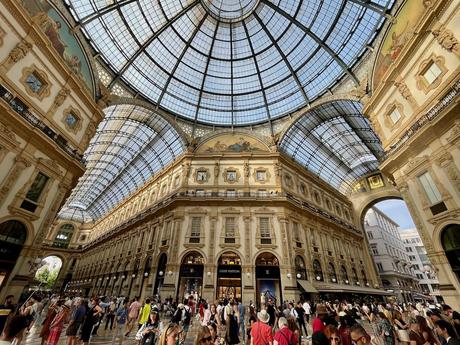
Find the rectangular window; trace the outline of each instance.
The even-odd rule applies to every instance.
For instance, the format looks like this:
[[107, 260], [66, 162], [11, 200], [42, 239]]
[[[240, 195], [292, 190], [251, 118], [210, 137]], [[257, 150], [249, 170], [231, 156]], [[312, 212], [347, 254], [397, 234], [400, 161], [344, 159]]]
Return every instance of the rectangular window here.
[[44, 83], [39, 76], [35, 73], [31, 73], [26, 79], [26, 83], [32, 92], [39, 94], [42, 89]]
[[235, 221], [235, 217], [225, 217], [225, 243], [235, 243], [235, 230], [236, 226]]
[[373, 238], [373, 233], [370, 231], [367, 232], [368, 236], [369, 239], [373, 239], [374, 237]]
[[428, 66], [423, 74], [424, 77], [428, 83], [428, 84], [432, 84], [442, 73], [442, 71], [437, 64], [433, 61], [434, 62], [431, 62], [429, 66]]
[[199, 197], [205, 196], [205, 191], [202, 189], [197, 189], [196, 192], [196, 196], [200, 196]]
[[237, 177], [236, 171], [234, 170], [227, 170], [226, 177], [227, 181], [234, 182], [236, 181]]
[[399, 120], [401, 117], [401, 115], [398, 109], [395, 107], [390, 113], [389, 115], [390, 119], [394, 125], [395, 124], [399, 121]]
[[270, 221], [269, 223], [269, 217], [260, 217], [259, 220], [260, 235], [261, 239], [261, 244], [271, 244]]
[[266, 171], [264, 170], [257, 170], [256, 173], [256, 180], [259, 181], [265, 181], [266, 179]]
[[49, 177], [39, 172], [36, 177], [28, 191], [25, 198], [20, 206], [21, 208], [31, 212], [35, 212], [40, 197], [49, 179]]
[[189, 242], [192, 243], [200, 243], [201, 225], [201, 217], [192, 217], [191, 222], [191, 233]]
[[226, 196], [229, 197], [233, 198], [236, 197], [236, 190], [232, 190], [234, 189], [230, 190], [227, 190], [226, 192]]
[[296, 247], [301, 248], [302, 246], [300, 234], [299, 225], [297, 222], [294, 222], [293, 225], [293, 231], [296, 243]]
[[383, 265], [380, 263], [378, 263], [376, 264], [379, 272], [383, 272], [384, 270], [383, 269]]
[[433, 181], [431, 176], [429, 172], [425, 172], [425, 173], [419, 176], [418, 178], [431, 204], [435, 204], [440, 202], [442, 201], [442, 197]]

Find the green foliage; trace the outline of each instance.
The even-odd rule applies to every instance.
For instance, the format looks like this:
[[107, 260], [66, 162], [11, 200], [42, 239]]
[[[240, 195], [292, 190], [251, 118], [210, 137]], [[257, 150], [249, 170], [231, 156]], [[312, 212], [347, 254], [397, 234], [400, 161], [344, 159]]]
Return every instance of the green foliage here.
[[53, 287], [56, 281], [58, 276], [59, 270], [54, 270], [50, 271], [47, 265], [41, 269], [37, 271], [35, 278], [42, 283], [45, 287], [49, 288]]

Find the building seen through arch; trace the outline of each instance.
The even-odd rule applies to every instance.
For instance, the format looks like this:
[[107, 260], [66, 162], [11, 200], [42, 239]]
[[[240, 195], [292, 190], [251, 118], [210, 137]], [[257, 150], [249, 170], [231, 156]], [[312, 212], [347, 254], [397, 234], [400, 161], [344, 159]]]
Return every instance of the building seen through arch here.
[[11, 293], [17, 297], [34, 284], [34, 276], [43, 258], [54, 254], [64, 261], [54, 288], [81, 295], [154, 296], [181, 300], [190, 296], [211, 299], [236, 298], [260, 304], [272, 300], [360, 298], [412, 300], [417, 291], [417, 276], [406, 270], [409, 263], [401, 258], [394, 269], [403, 273], [396, 279], [381, 275], [371, 256], [373, 248], [362, 222], [368, 209], [379, 200], [396, 197], [405, 201], [439, 282], [441, 297], [458, 310], [460, 297], [458, 246], [460, 191], [459, 51], [458, 47], [460, 11], [455, 2], [378, 0], [337, 2], [329, 1], [187, 1], [120, 2], [97, 6], [89, 0], [3, 0], [0, 13], [0, 299]]

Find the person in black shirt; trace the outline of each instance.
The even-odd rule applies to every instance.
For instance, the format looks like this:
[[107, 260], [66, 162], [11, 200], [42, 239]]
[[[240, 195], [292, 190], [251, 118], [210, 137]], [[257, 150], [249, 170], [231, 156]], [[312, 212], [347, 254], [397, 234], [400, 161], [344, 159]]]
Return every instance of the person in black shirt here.
[[305, 332], [305, 336], [308, 336], [307, 328], [306, 328], [304, 315], [305, 313], [305, 311], [302, 306], [302, 304], [300, 301], [297, 303], [297, 307], [295, 309], [297, 313], [297, 320], [296, 320], [299, 326], [300, 331], [300, 335], [302, 338], [302, 328], [303, 328]]
[[274, 327], [276, 319], [276, 313], [275, 309], [273, 305], [273, 300], [269, 298], [266, 310], [270, 317], [268, 324], [272, 327]]

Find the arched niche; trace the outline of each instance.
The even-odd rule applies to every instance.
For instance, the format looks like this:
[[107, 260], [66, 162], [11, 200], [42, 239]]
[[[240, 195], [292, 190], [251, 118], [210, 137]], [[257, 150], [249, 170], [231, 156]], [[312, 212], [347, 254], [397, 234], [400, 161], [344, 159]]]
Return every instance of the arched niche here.
[[177, 297], [179, 301], [184, 301], [192, 297], [196, 299], [200, 298], [202, 294], [203, 282], [204, 265], [205, 261], [201, 253], [194, 251], [186, 253], [182, 259], [179, 272], [179, 282], [177, 290]]
[[447, 258], [452, 270], [460, 282], [460, 224], [449, 224], [442, 230], [441, 235], [441, 244], [443, 248]]
[[269, 252], [263, 252], [257, 256], [255, 261], [256, 267], [256, 293], [259, 298], [258, 303], [262, 304], [268, 303], [271, 299], [274, 303], [274, 305], [278, 305], [278, 302], [282, 301], [282, 289], [280, 275], [279, 260], [275, 255]]
[[242, 262], [240, 256], [233, 252], [228, 251], [221, 254], [218, 261], [217, 276], [217, 280], [216, 299], [229, 299], [236, 298], [241, 301], [242, 293], [242, 270], [241, 266]]

